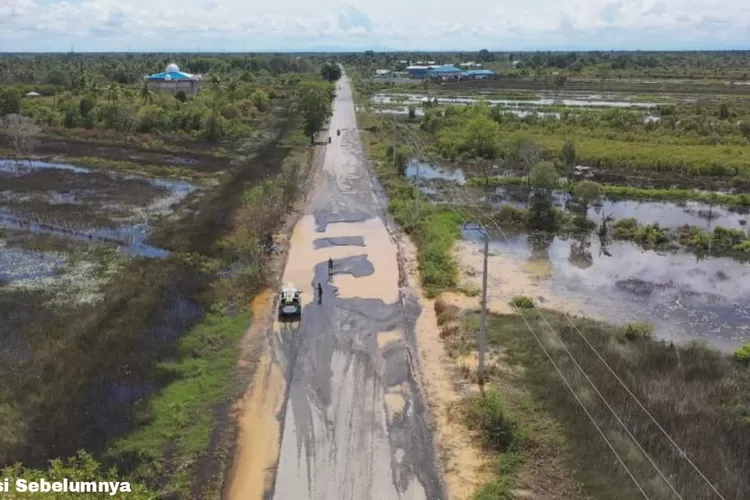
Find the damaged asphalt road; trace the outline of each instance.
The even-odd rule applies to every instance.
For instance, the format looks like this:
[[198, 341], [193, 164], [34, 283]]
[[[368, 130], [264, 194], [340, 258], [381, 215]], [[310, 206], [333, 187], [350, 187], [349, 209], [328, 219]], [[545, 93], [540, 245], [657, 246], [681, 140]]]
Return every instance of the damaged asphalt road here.
[[[280, 500], [439, 500], [445, 498], [428, 423], [427, 409], [419, 388], [413, 326], [419, 313], [418, 301], [408, 290], [399, 288], [398, 249], [384, 222], [383, 200], [370, 174], [359, 138], [349, 83], [345, 75], [339, 83], [330, 130], [341, 129], [341, 137], [331, 134], [319, 182], [315, 185], [306, 214], [295, 229], [284, 279], [303, 290], [304, 306], [301, 322], [276, 328], [277, 346], [286, 377], [286, 394], [280, 415], [281, 437], [275, 481], [265, 497]], [[322, 304], [318, 304], [315, 291], [319, 282], [324, 290]], [[329, 276], [328, 257], [334, 260], [333, 274]]]

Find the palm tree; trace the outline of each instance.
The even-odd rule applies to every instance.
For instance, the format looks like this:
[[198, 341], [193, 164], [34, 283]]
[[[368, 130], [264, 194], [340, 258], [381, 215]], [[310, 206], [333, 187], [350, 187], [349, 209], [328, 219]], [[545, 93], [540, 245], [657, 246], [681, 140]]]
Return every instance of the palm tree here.
[[118, 101], [120, 97], [120, 88], [118, 84], [113, 83], [108, 86], [107, 91], [108, 103], [114, 103]]
[[213, 94], [213, 105], [215, 109], [223, 90], [222, 80], [220, 74], [215, 73], [210, 76], [209, 81], [209, 87]]
[[153, 102], [154, 93], [151, 86], [148, 81], [149, 80], [144, 80], [141, 89], [140, 94], [144, 104], [152, 104]]
[[90, 91], [92, 95], [94, 98], [95, 103], [98, 103], [98, 99], [102, 92], [102, 89], [99, 83], [95, 82], [93, 83], [92, 83], [90, 87]]
[[234, 100], [237, 91], [239, 87], [239, 82], [235, 79], [231, 79], [227, 85], [227, 89], [229, 93], [230, 100]]

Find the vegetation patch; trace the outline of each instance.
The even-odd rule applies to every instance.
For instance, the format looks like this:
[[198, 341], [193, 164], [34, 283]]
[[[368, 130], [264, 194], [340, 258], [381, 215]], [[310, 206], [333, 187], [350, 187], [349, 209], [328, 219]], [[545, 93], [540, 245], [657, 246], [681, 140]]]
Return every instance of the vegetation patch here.
[[[632, 392], [721, 492], [740, 491], [746, 487], [744, 480], [745, 451], [748, 445], [748, 421], [750, 380], [745, 366], [700, 344], [678, 346], [648, 338], [646, 326], [631, 325], [621, 328], [583, 318], [574, 318], [549, 310], [525, 310], [522, 315], [490, 315], [488, 325], [489, 349], [502, 349], [501, 363], [513, 368], [494, 375], [490, 382], [518, 388], [528, 392], [534, 414], [552, 418], [552, 429], [558, 424], [564, 438], [560, 444], [568, 467], [572, 469], [586, 496], [611, 500], [640, 493], [595, 429], [540, 347], [534, 333], [573, 388], [576, 394], [651, 498], [669, 494], [668, 487], [628, 436], [559, 343], [563, 343], [638, 441], [656, 462], [683, 497], [710, 498], [714, 493], [679, 456], [679, 452], [665, 438], [644, 411], [640, 409], [590, 347], [589, 342]], [[479, 322], [479, 314], [473, 313], [467, 317], [467, 329], [472, 329]], [[715, 456], [724, 456], [722, 464], [717, 463]], [[623, 335], [632, 339], [624, 344], [621, 340]], [[711, 434], [700, 432], [706, 428], [714, 429]], [[727, 439], [716, 440], [717, 434]]]
[[[115, 443], [110, 453], [115, 456], [123, 454], [136, 454], [149, 457], [148, 466], [140, 468], [136, 475], [152, 484], [166, 471], [174, 471], [169, 487], [172, 491], [185, 493], [192, 483], [191, 464], [210, 446], [210, 439], [215, 427], [213, 412], [215, 406], [230, 399], [240, 388], [234, 375], [237, 356], [237, 346], [247, 327], [250, 320], [244, 312], [233, 316], [219, 313], [211, 313], [185, 335], [179, 342], [173, 359], [159, 363], [158, 368], [171, 382], [148, 401], [147, 407], [142, 409], [143, 424], [133, 433]], [[168, 457], [167, 462], [162, 465], [162, 457]]]
[[648, 249], [676, 249], [682, 247], [701, 256], [713, 256], [717, 257], [726, 256], [739, 260], [744, 261], [750, 258], [750, 237], [742, 230], [725, 228], [718, 226], [711, 231], [696, 227], [687, 225], [672, 229], [664, 229], [659, 227], [658, 223], [642, 225], [634, 218], [617, 220], [612, 227], [612, 236], [617, 239], [633, 241]]

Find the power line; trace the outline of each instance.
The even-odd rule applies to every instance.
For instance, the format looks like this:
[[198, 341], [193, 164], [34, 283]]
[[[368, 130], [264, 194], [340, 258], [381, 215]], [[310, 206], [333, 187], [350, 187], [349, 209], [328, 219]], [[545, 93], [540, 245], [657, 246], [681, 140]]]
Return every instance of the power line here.
[[661, 425], [642, 403], [639, 399], [622, 380], [604, 359], [595, 347], [591, 343], [588, 339], [580, 330], [571, 319], [566, 312], [564, 315], [569, 323], [584, 340], [591, 349], [619, 383], [633, 399], [638, 405], [650, 418], [662, 433], [679, 452], [681, 457], [685, 459], [709, 486], [720, 499], [725, 500], [725, 498], [698, 467], [694, 463], [685, 452], [674, 440], [671, 436]]
[[585, 406], [554, 360], [525, 317], [513, 303], [512, 306], [521, 317], [528, 329], [532, 334], [539, 345], [579, 405], [583, 410], [602, 438], [615, 456], [619, 463], [623, 467], [630, 478], [634, 483], [645, 499], [651, 500], [612, 444], [606, 436], [589, 411]]
[[[689, 457], [685, 451], [679, 446], [671, 436], [648, 410], [642, 402], [622, 380], [601, 355], [598, 351], [572, 320], [568, 314], [563, 313], [567, 320], [598, 358], [603, 363], [618, 382], [657, 427], [670, 443], [679, 453], [680, 457], [685, 459], [717, 496], [722, 500], [726, 500], [725, 498], [700, 469]], [[643, 450], [638, 442], [624, 425], [608, 403], [599, 392], [562, 341], [555, 332], [548, 320], [541, 310], [537, 308], [536, 311], [540, 316], [564, 348], [579, 369], [597, 392], [613, 414], [644, 453], [677, 496], [681, 498], [651, 459], [649, 455]], [[487, 217], [498, 230], [503, 238], [508, 242], [508, 237], [494, 218], [488, 215]]]
[[[562, 340], [554, 330], [550, 324], [540, 311], [537, 311], [541, 316], [556, 339], [562, 346], [567, 354], [615, 418], [620, 425], [644, 455], [671, 490], [680, 500], [682, 500], [682, 497], [675, 488], [652, 458], [628, 428], [611, 405], [590, 378]], [[512, 307], [522, 318], [534, 335], [538, 342], [540, 341], [530, 327], [526, 318], [517, 306], [511, 302]], [[490, 216], [486, 216], [498, 230], [503, 237], [507, 240], [507, 236], [497, 222]], [[487, 255], [485, 255], [483, 282], [483, 291], [486, 290], [486, 265]], [[483, 314], [486, 307], [483, 303]], [[485, 238], [489, 238], [488, 237], [485, 229]], [[485, 243], [485, 253], [487, 246]], [[466, 200], [460, 200], [465, 203]]]

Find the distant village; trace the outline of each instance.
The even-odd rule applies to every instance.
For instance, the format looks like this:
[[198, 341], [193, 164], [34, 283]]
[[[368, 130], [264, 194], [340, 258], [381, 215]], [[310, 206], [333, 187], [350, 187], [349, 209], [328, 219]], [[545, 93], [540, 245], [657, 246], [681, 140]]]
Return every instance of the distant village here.
[[494, 78], [496, 74], [493, 70], [484, 69], [482, 63], [470, 61], [459, 64], [458, 67], [452, 64], [440, 64], [434, 61], [418, 61], [414, 62], [402, 60], [397, 62], [394, 69], [377, 69], [375, 73], [375, 78], [384, 79], [401, 78], [420, 79], [457, 80], [478, 80]]

